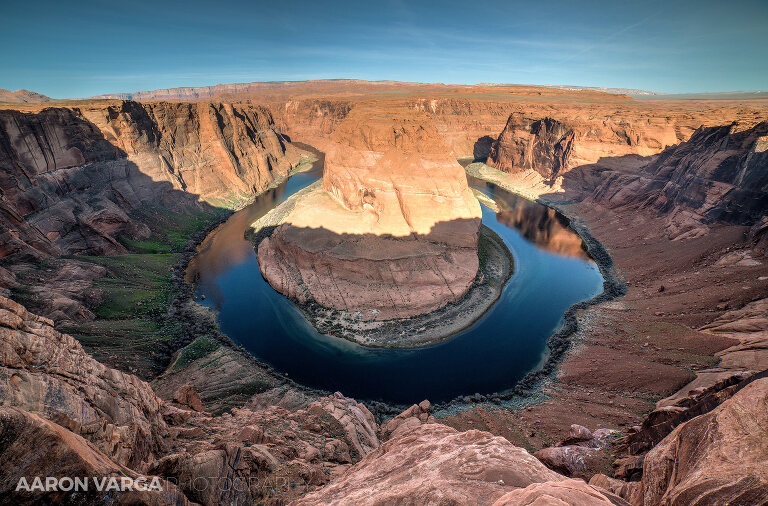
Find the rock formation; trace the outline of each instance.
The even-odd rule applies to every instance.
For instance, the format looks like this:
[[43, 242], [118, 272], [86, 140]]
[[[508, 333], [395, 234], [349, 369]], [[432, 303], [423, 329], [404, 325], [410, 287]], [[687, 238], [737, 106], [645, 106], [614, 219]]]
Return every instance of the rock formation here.
[[0, 405], [11, 406], [40, 414], [75, 433], [85, 437], [103, 453], [119, 464], [128, 466], [140, 471], [159, 454], [168, 449], [161, 435], [168, 431], [162, 412], [163, 403], [153, 392], [149, 385], [134, 376], [110, 369], [91, 358], [73, 338], [54, 329], [52, 321], [30, 313], [22, 306], [0, 296]]
[[6, 110], [0, 111], [0, 229], [0, 257], [16, 256], [27, 257], [80, 253], [107, 254], [125, 252], [119, 237], [138, 239], [148, 237], [150, 228], [132, 215], [138, 208], [162, 206], [166, 209], [201, 209], [198, 198], [220, 207], [233, 206], [265, 188], [297, 165], [302, 152], [288, 143], [275, 131], [270, 112], [264, 108], [205, 103], [153, 103], [119, 102], [104, 104], [85, 104], [80, 107], [50, 108], [34, 113]]
[[[346, 503], [385, 504], [525, 504], [532, 502], [529, 497], [558, 497], [562, 500], [573, 494], [579, 493], [581, 502], [563, 504], [612, 504], [606, 497], [614, 495], [591, 486], [580, 480], [569, 480], [548, 469], [524, 450], [513, 445], [506, 440], [478, 430], [459, 432], [444, 425], [427, 423], [386, 442], [328, 486], [297, 501], [297, 505], [331, 504], [342, 500]], [[625, 504], [617, 496], [615, 504]], [[534, 483], [539, 487], [531, 488]]]
[[385, 116], [354, 108], [334, 133], [326, 152], [326, 162], [322, 188], [301, 198], [272, 235], [261, 242], [258, 248], [259, 264], [263, 275], [276, 290], [302, 303], [316, 302], [322, 306], [353, 313], [360, 312], [363, 320], [388, 320], [428, 313], [462, 297], [473, 283], [478, 269], [477, 245], [480, 222], [480, 208], [467, 184], [462, 168], [452, 159], [427, 117], [407, 111], [396, 111]]
[[[584, 346], [574, 352], [545, 403], [517, 412], [477, 408], [468, 416], [520, 446], [542, 448], [573, 421], [593, 427], [640, 424], [640, 413], [652, 411], [645, 422], [624, 431], [628, 455], [615, 463], [615, 479], [596, 474], [589, 483], [565, 478], [501, 437], [475, 430], [460, 432], [437, 423], [427, 402], [417, 404], [379, 426], [368, 408], [340, 394], [320, 396], [288, 383], [256, 396], [236, 380], [255, 370], [250, 362], [225, 345], [194, 363], [196, 367], [171, 371], [156, 387], [94, 361], [74, 339], [54, 329], [52, 322], [0, 297], [0, 460], [8, 466], [0, 475], [0, 497], [11, 502], [73, 502], [69, 495], [12, 495], [20, 477], [78, 475], [119, 477], [160, 476], [165, 491], [76, 498], [86, 503], [285, 502], [304, 497], [308, 505], [349, 498], [370, 502], [439, 500], [504, 504], [579, 503], [644, 504], [766, 503], [766, 390], [765, 252], [768, 248], [765, 107], [726, 102], [641, 102], [614, 95], [527, 87], [456, 87], [338, 82], [162, 91], [157, 97], [196, 99], [224, 93], [271, 107], [274, 117], [263, 106], [193, 103], [78, 102], [55, 108], [21, 104], [0, 112], [0, 296], [22, 286], [38, 298], [47, 317], [84, 310], [90, 278], [104, 273], [73, 259], [46, 268], [46, 280], [37, 286], [32, 261], [68, 254], [124, 253], [123, 238], [141, 239], [153, 230], [137, 211], [156, 204], [163, 211], [234, 205], [288, 172], [300, 156], [281, 132], [315, 144], [330, 153], [324, 188], [298, 204], [263, 246], [275, 284], [330, 303], [367, 290], [402, 300], [363, 299], [369, 318], [399, 317], [402, 307], [426, 311], [458, 296], [446, 288], [475, 276], [477, 216], [452, 157], [487, 154], [489, 135], [497, 139], [496, 156], [531, 165], [518, 175], [558, 180], [543, 192], [565, 191], [569, 214], [585, 220], [627, 275], [629, 296], [578, 315]], [[564, 443], [537, 453], [548, 465], [587, 479], [598, 442], [578, 426]], [[558, 250], [574, 247], [546, 225], [525, 234]], [[654, 407], [647, 399], [671, 394], [694, 375], [698, 378]], [[214, 402], [200, 384], [229, 399]], [[419, 96], [395, 96], [409, 87], [419, 89]], [[435, 226], [433, 212], [453, 227]], [[404, 281], [415, 280], [430, 290], [414, 289]], [[499, 217], [517, 223], [515, 211]], [[382, 177], [398, 167], [398, 179]], [[43, 100], [23, 92], [21, 100]], [[298, 267], [285, 263], [293, 253]]]
[[[15, 408], [0, 407], [0, 454], [4, 467], [0, 477], [0, 491], [3, 501], [9, 504], [51, 504], [73, 502], [81, 504], [164, 504], [185, 505], [190, 503], [176, 486], [166, 480], [155, 477], [146, 477], [124, 466], [114, 462], [83, 438], [40, 416]], [[56, 488], [44, 489], [49, 478], [60, 479], [54, 482]], [[128, 485], [124, 491], [121, 487], [125, 479]], [[102, 483], [102, 491], [98, 490], [98, 483]], [[76, 479], [81, 480], [81, 484], [75, 484]], [[35, 477], [40, 481], [39, 486], [35, 481]]]
[[768, 500], [768, 385], [768, 379], [764, 378], [753, 382], [712, 411], [680, 425], [646, 455], [643, 465], [642, 504], [694, 505], [717, 504], [766, 504]]
[[492, 146], [488, 157], [487, 164], [507, 172], [512, 172], [533, 169], [546, 179], [553, 179], [570, 168], [571, 157], [575, 135], [573, 129], [564, 123], [549, 117], [535, 120], [512, 114], [509, 118], [506, 126]]
[[687, 141], [666, 150], [654, 160], [634, 172], [603, 170], [599, 173], [601, 180], [590, 199], [612, 208], [630, 207], [649, 211], [666, 220], [668, 236], [673, 239], [702, 236], [710, 225], [720, 223], [751, 226], [760, 223], [768, 208], [768, 173], [764, 170], [768, 163], [768, 122], [764, 121], [753, 126], [736, 124], [700, 129]]
[[617, 431], [603, 428], [591, 431], [585, 427], [572, 423], [568, 438], [556, 446], [545, 448], [536, 452], [534, 456], [551, 469], [568, 476], [586, 478], [598, 467], [601, 459], [605, 459], [604, 451], [610, 446], [611, 440]]
[[499, 506], [548, 505], [591, 506], [605, 505], [623, 506], [629, 504], [618, 496], [602, 488], [590, 485], [581, 480], [564, 480], [555, 482], [535, 483], [524, 488], [515, 490], [506, 494], [493, 503], [493, 506]]
[[[198, 395], [188, 385], [177, 392], [178, 407], [157, 397], [149, 385], [135, 377], [103, 366], [84, 353], [77, 341], [52, 329], [51, 322], [6, 299], [0, 300], [0, 454], [11, 469], [0, 473], [0, 494], [22, 502], [42, 496], [15, 491], [20, 478], [80, 476], [161, 480], [163, 491], [131, 491], [116, 498], [129, 503], [184, 504], [188, 501], [207, 505], [264, 501], [283, 501], [300, 497], [338, 477], [333, 484], [300, 500], [300, 504], [324, 503], [340, 497], [379, 502], [400, 498], [412, 503], [480, 500], [490, 503], [506, 493], [536, 483], [547, 483], [544, 491], [526, 489], [525, 495], [558, 494], [561, 486], [570, 487], [599, 499], [611, 494], [565, 478], [548, 469], [526, 451], [488, 433], [474, 430], [465, 433], [434, 422], [428, 401], [413, 406], [381, 428], [366, 407], [337, 393], [292, 410], [272, 404], [260, 407], [256, 397], [246, 406], [217, 417], [200, 410]], [[109, 496], [90, 489], [87, 504], [102, 504]], [[73, 500], [75, 492], [64, 491], [45, 497], [59, 501]], [[390, 439], [380, 446], [378, 433]]]
[[[176, 405], [158, 398], [150, 386], [134, 376], [104, 366], [86, 354], [76, 340], [53, 329], [51, 320], [32, 314], [15, 302], [0, 296], [0, 457], [14, 468], [0, 473], [0, 496], [7, 498], [21, 478], [78, 476], [119, 477], [159, 476], [163, 481], [165, 495], [129, 495], [124, 499], [153, 504], [184, 503], [187, 499], [212, 506], [222, 501], [249, 502], [276, 495], [275, 488], [281, 488], [280, 497], [296, 496], [325, 483], [378, 446], [377, 425], [371, 413], [362, 405], [339, 394], [322, 398], [290, 410], [271, 404], [265, 407], [241, 408], [217, 417], [200, 410], [198, 395], [187, 386], [178, 396], [183, 402]], [[94, 494], [87, 503], [99, 504], [107, 496]], [[179, 486], [166, 486], [166, 478]], [[69, 494], [53, 496], [63, 501]], [[16, 499], [36, 497], [20, 495]], [[290, 482], [301, 484], [290, 488]]]

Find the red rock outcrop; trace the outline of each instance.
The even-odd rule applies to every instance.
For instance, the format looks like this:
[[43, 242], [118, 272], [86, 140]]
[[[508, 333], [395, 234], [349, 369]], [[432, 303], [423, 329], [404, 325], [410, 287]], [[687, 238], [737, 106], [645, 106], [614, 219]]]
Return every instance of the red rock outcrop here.
[[525, 488], [512, 491], [506, 494], [493, 503], [493, 506], [555, 505], [570, 506], [595, 506], [599, 505], [610, 506], [625, 506], [630, 504], [620, 497], [602, 488], [590, 485], [581, 480], [570, 479], [562, 481], [531, 484]]
[[[376, 421], [366, 407], [339, 394], [321, 398], [291, 410], [275, 405], [236, 409], [219, 416], [175, 406], [157, 397], [149, 385], [134, 376], [104, 366], [86, 354], [76, 340], [53, 329], [51, 321], [33, 314], [14, 302], [0, 296], [0, 457], [15, 468], [0, 472], [0, 495], [14, 490], [22, 475], [30, 480], [37, 476], [106, 476], [138, 478], [140, 473], [168, 479], [179, 486], [164, 489], [174, 494], [167, 500], [150, 495], [126, 495], [141, 503], [162, 504], [189, 499], [211, 505], [227, 501], [248, 503], [271, 497], [293, 498], [321, 486], [379, 446]], [[188, 388], [179, 398], [199, 409], [199, 402]], [[96, 495], [87, 502], [98, 504], [109, 496]]]
[[149, 462], [167, 450], [167, 444], [160, 436], [169, 430], [163, 417], [164, 405], [148, 384], [131, 375], [106, 367], [86, 354], [76, 340], [55, 330], [51, 321], [28, 312], [24, 307], [0, 296], [0, 406], [11, 406], [39, 414], [86, 438], [108, 457], [117, 463], [141, 471]]
[[[144, 476], [111, 460], [85, 439], [56, 424], [37, 415], [15, 408], [0, 407], [0, 457], [4, 466], [0, 478], [0, 495], [6, 504], [110, 504], [185, 505], [189, 503], [185, 496], [171, 483], [156, 477]], [[47, 480], [56, 479], [48, 489]], [[30, 458], [30, 451], [34, 451], [34, 458]], [[75, 484], [74, 479], [82, 480]], [[100, 483], [103, 490], [98, 489]]]
[[751, 226], [762, 220], [768, 207], [768, 176], [764, 169], [768, 162], [768, 122], [764, 121], [753, 126], [736, 124], [700, 129], [686, 142], [666, 150], [655, 159], [635, 172], [605, 170], [600, 173], [602, 181], [591, 196], [593, 200], [612, 208], [632, 207], [649, 211], [665, 218], [669, 237], [675, 239], [700, 236], [708, 231], [708, 225], [719, 223]]
[[425, 424], [385, 443], [347, 471], [337, 480], [317, 492], [312, 493], [297, 501], [296, 505], [329, 504], [340, 503], [349, 504], [489, 504], [516, 488], [523, 488], [533, 483], [564, 480], [565, 478], [550, 470], [524, 450], [513, 445], [503, 438], [475, 430], [460, 432], [441, 424]]
[[603, 428], [592, 431], [580, 425], [572, 424], [570, 430], [569, 437], [557, 445], [539, 450], [533, 455], [549, 468], [567, 476], [585, 478], [591, 477], [590, 471], [600, 466], [601, 460], [605, 460], [605, 450], [610, 446], [612, 437], [617, 431]]
[[752, 382], [731, 398], [710, 412], [695, 418], [679, 426], [646, 455], [643, 466], [642, 489], [642, 504], [686, 505], [725, 504], [768, 504], [768, 386], [768, 379], [764, 378]]
[[553, 179], [570, 168], [571, 158], [575, 135], [573, 129], [565, 123], [549, 117], [541, 119], [531, 119], [512, 114], [509, 119], [504, 129], [490, 148], [487, 164], [507, 172], [517, 172], [527, 170], [534, 170], [547, 179]]
[[386, 320], [428, 313], [462, 297], [473, 283], [478, 269], [477, 245], [480, 222], [480, 208], [467, 184], [463, 169], [452, 159], [428, 118], [408, 111], [397, 111], [384, 115], [354, 108], [335, 131], [327, 148], [323, 187], [301, 198], [273, 233], [259, 244], [259, 264], [263, 275], [275, 289], [301, 302], [315, 301], [322, 306], [354, 313], [360, 311], [364, 320]]

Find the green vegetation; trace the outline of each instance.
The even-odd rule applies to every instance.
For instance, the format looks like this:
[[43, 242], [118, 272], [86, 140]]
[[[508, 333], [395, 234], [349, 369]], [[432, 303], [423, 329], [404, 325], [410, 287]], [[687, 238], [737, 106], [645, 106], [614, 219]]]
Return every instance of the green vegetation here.
[[63, 329], [78, 339], [91, 354], [113, 366], [133, 372], [147, 379], [160, 372], [158, 361], [159, 345], [170, 340], [176, 334], [177, 328], [161, 319], [167, 308], [172, 296], [171, 290], [170, 269], [179, 257], [179, 253], [160, 253], [156, 254], [129, 254], [111, 257], [81, 256], [77, 259], [100, 265], [107, 269], [106, 274], [94, 281], [93, 288], [101, 292], [101, 303], [92, 310], [96, 316], [95, 320]]
[[155, 207], [151, 207], [133, 211], [132, 218], [148, 225], [153, 235], [148, 239], [140, 241], [133, 241], [129, 239], [120, 239], [126, 248], [135, 253], [158, 253], [177, 252], [182, 250], [190, 236], [202, 229], [216, 219], [224, 216], [229, 212], [225, 208], [210, 208], [206, 210], [196, 210], [188, 212], [177, 212]]
[[182, 350], [179, 357], [173, 365], [173, 369], [176, 370], [183, 369], [193, 362], [208, 355], [216, 350], [220, 347], [219, 343], [206, 337], [200, 337], [184, 348]]
[[224, 215], [226, 211], [216, 209], [208, 211], [197, 210], [186, 213], [176, 212], [155, 208], [146, 208], [134, 213], [134, 219], [148, 225], [153, 234], [148, 239], [135, 241], [127, 238], [121, 238], [122, 243], [131, 253], [115, 256], [78, 256], [74, 258], [107, 268], [106, 274], [94, 281], [92, 288], [101, 293], [101, 301], [98, 306], [91, 308], [97, 318], [92, 321], [67, 327], [62, 329], [80, 341], [87, 351], [96, 358], [114, 367], [133, 372], [146, 380], [162, 372], [165, 357], [161, 355], [162, 346], [179, 334], [178, 325], [167, 321], [163, 318], [173, 297], [171, 280], [172, 268], [179, 260], [181, 251], [190, 237]]
[[106, 275], [96, 280], [94, 286], [102, 291], [103, 302], [93, 311], [99, 319], [148, 318], [158, 317], [165, 312], [170, 301], [170, 269], [179, 260], [179, 255], [172, 253], [160, 254], [129, 254], [111, 257], [82, 256], [78, 259], [101, 265], [107, 269]]

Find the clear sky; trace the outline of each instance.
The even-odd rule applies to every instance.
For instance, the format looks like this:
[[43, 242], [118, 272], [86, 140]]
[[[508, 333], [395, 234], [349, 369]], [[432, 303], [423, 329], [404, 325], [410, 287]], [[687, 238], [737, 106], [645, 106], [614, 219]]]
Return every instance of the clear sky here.
[[768, 89], [768, 0], [501, 1], [470, 0], [458, 1], [379, 0], [335, 1], [274, 0], [230, 1], [70, 1], [2, 0], [0, 4], [0, 89], [29, 89], [57, 98], [83, 97], [107, 93], [236, 82], [338, 78], [456, 83], [496, 82], [501, 83], [552, 84], [635, 88], [672, 93]]

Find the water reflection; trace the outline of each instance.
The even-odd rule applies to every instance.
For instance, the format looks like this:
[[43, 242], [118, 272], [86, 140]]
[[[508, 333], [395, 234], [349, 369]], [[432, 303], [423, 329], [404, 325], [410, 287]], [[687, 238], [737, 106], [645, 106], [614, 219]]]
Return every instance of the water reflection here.
[[554, 209], [547, 207], [500, 189], [496, 185], [474, 178], [470, 178], [470, 184], [492, 198], [499, 207], [496, 216], [499, 222], [520, 231], [522, 235], [540, 248], [556, 254], [588, 260], [589, 257], [584, 249], [582, 240], [569, 226], [569, 220]]
[[256, 197], [253, 203], [235, 213], [208, 235], [199, 246], [197, 255], [191, 260], [186, 271], [186, 281], [198, 285], [198, 291], [211, 298], [211, 302], [216, 309], [221, 309], [225, 294], [221, 291], [217, 278], [235, 267], [256, 259], [256, 253], [250, 240], [245, 239], [244, 234], [249, 226], [296, 192], [321, 178], [324, 164], [324, 154], [311, 146], [293, 141], [294, 145], [315, 155], [317, 159], [309, 171], [296, 174], [288, 180]]

